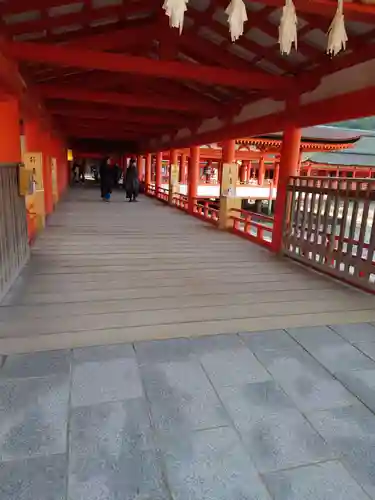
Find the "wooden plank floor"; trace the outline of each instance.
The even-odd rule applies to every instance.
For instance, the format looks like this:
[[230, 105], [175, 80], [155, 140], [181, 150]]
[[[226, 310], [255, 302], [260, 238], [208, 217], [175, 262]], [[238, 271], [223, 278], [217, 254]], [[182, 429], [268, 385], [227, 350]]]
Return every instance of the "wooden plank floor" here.
[[152, 339], [158, 339], [305, 326], [375, 321], [375, 298], [312, 272], [288, 260], [274, 256], [266, 250], [232, 235], [220, 232], [209, 225], [151, 199], [141, 198], [139, 203], [125, 203], [121, 193], [116, 193], [111, 203], [101, 203], [98, 190], [77, 188], [70, 191], [66, 200], [59, 205], [46, 230], [35, 244], [31, 261], [0, 307], [0, 353], [24, 352]]

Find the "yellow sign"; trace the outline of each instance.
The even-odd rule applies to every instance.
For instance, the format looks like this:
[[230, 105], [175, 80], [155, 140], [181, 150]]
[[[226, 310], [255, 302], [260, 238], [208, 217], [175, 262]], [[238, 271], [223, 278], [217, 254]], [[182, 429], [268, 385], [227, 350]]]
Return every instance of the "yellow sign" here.
[[221, 195], [225, 197], [236, 197], [236, 188], [238, 176], [238, 167], [236, 163], [224, 163], [222, 167]]
[[173, 186], [177, 184], [178, 184], [179, 176], [179, 169], [177, 164], [172, 164], [170, 168], [171, 168], [170, 179], [172, 187]]
[[69, 149], [67, 151], [67, 160], [69, 161], [73, 161], [73, 151]]
[[23, 196], [32, 195], [34, 191], [33, 178], [33, 174], [31, 170], [23, 167], [19, 167], [19, 192], [20, 196]]
[[25, 168], [32, 171], [33, 175], [34, 191], [43, 190], [43, 164], [42, 153], [38, 152], [34, 153], [24, 153], [24, 162]]

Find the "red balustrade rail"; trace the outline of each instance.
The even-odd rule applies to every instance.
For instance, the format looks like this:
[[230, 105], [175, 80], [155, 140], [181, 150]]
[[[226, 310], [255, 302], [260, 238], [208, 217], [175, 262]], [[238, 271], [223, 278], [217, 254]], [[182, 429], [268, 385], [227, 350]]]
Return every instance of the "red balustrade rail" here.
[[178, 193], [174, 193], [172, 202], [177, 208], [183, 210], [183, 211], [187, 211], [188, 209], [188, 198], [184, 195]]
[[145, 187], [145, 193], [149, 196], [155, 196], [156, 190], [155, 185], [153, 184], [146, 184]]
[[219, 208], [212, 207], [212, 202], [202, 200], [198, 198], [194, 198], [194, 205], [193, 214], [197, 217], [216, 225], [219, 220]]
[[158, 187], [156, 190], [156, 186], [153, 184], [147, 184], [146, 187], [146, 194], [149, 196], [155, 197], [160, 200], [164, 202], [168, 202], [169, 200], [169, 189], [164, 189], [166, 188]]
[[158, 199], [164, 202], [168, 202], [169, 200], [169, 189], [167, 189], [159, 187], [157, 190], [157, 194], [156, 195], [157, 199]]
[[242, 236], [256, 243], [269, 248], [271, 247], [273, 226], [273, 218], [262, 214], [238, 209], [233, 209], [231, 212], [231, 220], [233, 221], [232, 232], [240, 236]]

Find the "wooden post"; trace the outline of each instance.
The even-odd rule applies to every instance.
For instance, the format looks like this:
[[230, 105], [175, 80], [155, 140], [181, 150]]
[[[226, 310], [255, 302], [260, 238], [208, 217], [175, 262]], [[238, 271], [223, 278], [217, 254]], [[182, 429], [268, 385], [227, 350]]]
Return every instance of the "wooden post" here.
[[169, 171], [168, 169], [169, 177], [168, 175], [169, 183], [169, 204], [172, 205], [173, 203], [173, 198], [175, 189], [178, 182], [178, 158], [177, 151], [175, 150], [171, 150], [170, 152]]
[[223, 143], [222, 156], [223, 160], [220, 187], [220, 197], [219, 228], [225, 230], [231, 226], [232, 222], [230, 218], [232, 210], [241, 208], [241, 199], [236, 198], [236, 188], [238, 177], [238, 168], [235, 159], [235, 140], [231, 140]]
[[53, 209], [52, 169], [51, 162], [52, 155], [51, 154], [51, 136], [50, 131], [46, 130], [41, 130], [42, 149], [43, 157], [43, 180], [44, 186], [45, 206], [46, 216], [52, 213]]
[[243, 159], [240, 168], [240, 180], [241, 184], [245, 184], [246, 183], [247, 175], [247, 162], [244, 160]]
[[277, 188], [279, 177], [279, 173], [280, 165], [278, 160], [274, 165], [274, 173], [273, 182], [273, 186]]
[[142, 155], [138, 155], [137, 158], [138, 174], [139, 182], [142, 182], [144, 179], [144, 160]]
[[21, 133], [20, 126], [20, 120], [19, 105], [17, 99], [8, 99], [0, 102], [1, 131], [0, 136], [0, 149], [1, 163], [17, 163], [21, 162], [21, 142], [20, 137]]
[[199, 147], [195, 146], [190, 148], [190, 160], [188, 170], [188, 209], [189, 213], [193, 214], [194, 210], [195, 198], [197, 198], [198, 192], [199, 177], [200, 163], [200, 151]]
[[145, 173], [145, 191], [147, 194], [151, 181], [151, 167], [152, 157], [150, 153], [148, 153], [146, 154]]
[[264, 158], [265, 157], [261, 156], [259, 161], [258, 178], [258, 184], [259, 186], [263, 186], [265, 178], [265, 165]]
[[155, 197], [158, 197], [159, 189], [160, 187], [161, 189], [162, 179], [162, 160], [163, 156], [162, 152], [158, 152], [156, 155], [155, 174]]
[[182, 184], [186, 184], [187, 170], [187, 156], [185, 153], [181, 155], [180, 162], [179, 181]]
[[285, 209], [287, 200], [287, 188], [290, 176], [296, 175], [298, 170], [300, 153], [301, 134], [301, 130], [291, 123], [285, 127], [283, 137], [280, 162], [279, 178], [277, 188], [277, 194], [275, 206], [274, 221], [272, 241], [272, 248], [274, 252], [280, 252], [282, 249], [283, 229]]

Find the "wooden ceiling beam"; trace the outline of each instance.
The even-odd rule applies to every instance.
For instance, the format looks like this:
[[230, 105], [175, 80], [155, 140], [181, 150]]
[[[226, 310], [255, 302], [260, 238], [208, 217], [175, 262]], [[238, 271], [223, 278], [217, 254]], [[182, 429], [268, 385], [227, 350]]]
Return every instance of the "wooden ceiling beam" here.
[[113, 108], [113, 110], [108, 110], [108, 107], [104, 107], [100, 110], [98, 109], [81, 106], [68, 107], [68, 106], [54, 105], [48, 106], [48, 110], [52, 115], [61, 117], [80, 118], [98, 120], [117, 122], [125, 122], [135, 124], [145, 124], [158, 126], [161, 125], [175, 125], [182, 126], [186, 125], [187, 118], [176, 114], [170, 115], [165, 113], [153, 114], [139, 114], [126, 111], [119, 112]]
[[42, 98], [47, 99], [97, 103], [115, 105], [131, 108], [140, 108], [166, 110], [174, 110], [184, 112], [191, 114], [206, 115], [211, 116], [213, 111], [208, 104], [204, 108], [201, 102], [185, 101], [178, 98], [172, 98], [159, 96], [158, 99], [149, 96], [133, 94], [128, 94], [112, 92], [90, 91], [80, 87], [75, 88], [63, 86], [43, 85], [35, 87]]
[[146, 58], [119, 54], [105, 53], [97, 51], [42, 44], [23, 42], [7, 42], [6, 47], [7, 54], [18, 61], [39, 62], [49, 64], [53, 66], [76, 67], [88, 69], [95, 69], [118, 73], [137, 74], [152, 77], [167, 78], [172, 80], [193, 81], [203, 84], [228, 86], [229, 87], [247, 89], [289, 89], [294, 85], [291, 79], [275, 75], [266, 75], [258, 71], [241, 71], [216, 67], [190, 64], [173, 61], [154, 61]]

